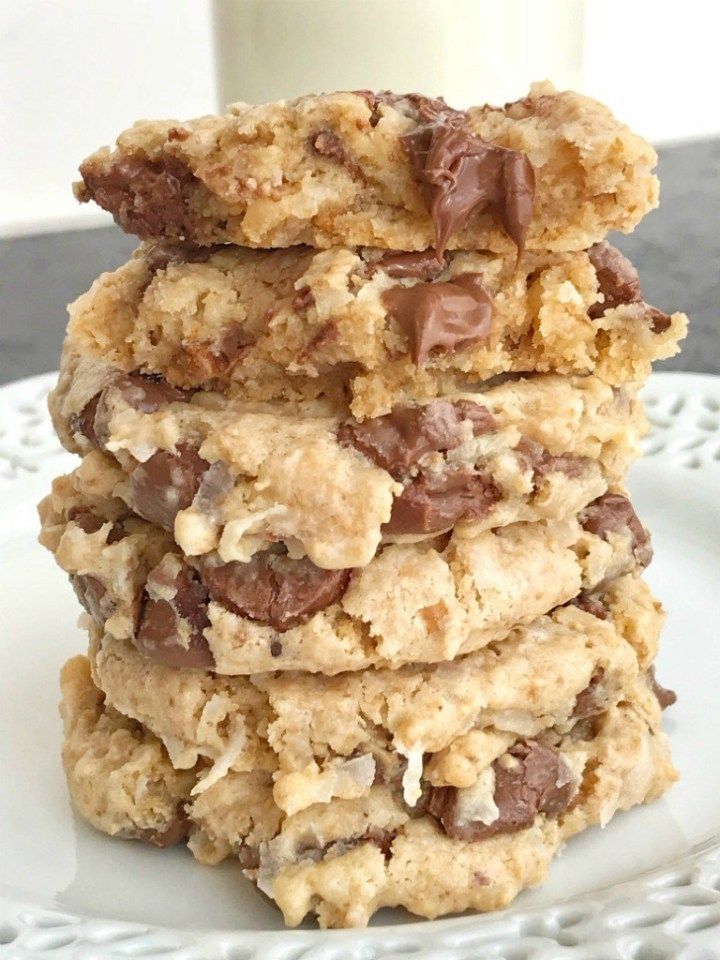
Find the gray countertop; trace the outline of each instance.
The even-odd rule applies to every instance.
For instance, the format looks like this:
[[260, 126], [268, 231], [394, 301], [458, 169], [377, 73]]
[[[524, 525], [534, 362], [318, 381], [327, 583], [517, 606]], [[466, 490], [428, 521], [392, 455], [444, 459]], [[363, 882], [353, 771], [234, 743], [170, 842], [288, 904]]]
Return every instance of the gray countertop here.
[[[672, 146], [661, 150], [659, 170], [662, 186], [661, 207], [644, 220], [633, 236], [618, 236], [612, 239], [638, 266], [646, 299], [666, 311], [683, 310], [691, 317], [691, 330], [680, 355], [657, 366], [664, 368], [720, 373], [720, 186], [720, 139]], [[0, 241], [0, 383], [56, 368], [65, 324], [65, 305], [87, 289], [98, 274], [125, 262], [137, 242], [114, 227], [19, 238]]]

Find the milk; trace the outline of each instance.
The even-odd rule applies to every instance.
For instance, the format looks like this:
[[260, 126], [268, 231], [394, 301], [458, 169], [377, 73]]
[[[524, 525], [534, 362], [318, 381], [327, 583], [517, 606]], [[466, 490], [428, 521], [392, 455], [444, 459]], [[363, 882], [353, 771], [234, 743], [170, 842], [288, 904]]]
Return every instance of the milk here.
[[221, 106], [233, 101], [261, 102], [335, 90], [380, 89], [441, 95], [453, 106], [463, 107], [475, 103], [500, 103], [524, 95], [531, 81], [548, 78], [560, 88], [577, 88], [581, 84], [583, 9], [582, 0], [214, 0], [218, 94]]

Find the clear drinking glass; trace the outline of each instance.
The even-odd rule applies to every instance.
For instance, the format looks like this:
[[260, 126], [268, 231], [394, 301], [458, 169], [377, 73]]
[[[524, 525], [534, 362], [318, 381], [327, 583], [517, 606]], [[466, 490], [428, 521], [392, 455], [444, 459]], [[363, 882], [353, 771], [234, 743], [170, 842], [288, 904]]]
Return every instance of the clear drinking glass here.
[[560, 88], [580, 86], [583, 39], [583, 0], [214, 0], [216, 55], [220, 107], [233, 101], [259, 102], [293, 97], [304, 93], [367, 88], [443, 95], [451, 105], [461, 107], [480, 102], [501, 103], [521, 96], [533, 80], [548, 78]]

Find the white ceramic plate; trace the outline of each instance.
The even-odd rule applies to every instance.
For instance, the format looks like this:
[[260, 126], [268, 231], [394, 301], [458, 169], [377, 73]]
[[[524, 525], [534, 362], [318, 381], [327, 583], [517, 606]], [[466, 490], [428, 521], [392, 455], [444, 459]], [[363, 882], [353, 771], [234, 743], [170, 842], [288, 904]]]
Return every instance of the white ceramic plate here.
[[421, 921], [399, 911], [382, 911], [368, 931], [283, 930], [280, 916], [232, 864], [205, 869], [182, 849], [158, 851], [143, 845], [110, 840], [72, 816], [59, 761], [58, 672], [63, 659], [85, 647], [77, 622], [77, 606], [64, 576], [36, 543], [35, 503], [47, 492], [52, 477], [77, 462], [57, 446], [43, 404], [54, 375], [33, 378], [0, 388], [0, 589], [2, 596], [0, 663], [0, 956], [3, 960], [155, 958], [170, 960], [387, 960], [407, 957], [524, 960], [712, 960], [720, 957], [720, 664], [720, 506], [720, 379], [690, 374], [656, 374], [644, 393], [655, 431], [646, 443], [647, 457], [634, 468], [631, 483], [638, 511], [653, 531], [656, 557], [647, 576], [670, 612], [658, 669], [659, 679], [677, 690], [680, 699], [666, 720], [682, 779], [659, 803], [618, 816], [603, 832], [596, 828], [571, 841], [543, 887], [523, 894], [502, 914]]

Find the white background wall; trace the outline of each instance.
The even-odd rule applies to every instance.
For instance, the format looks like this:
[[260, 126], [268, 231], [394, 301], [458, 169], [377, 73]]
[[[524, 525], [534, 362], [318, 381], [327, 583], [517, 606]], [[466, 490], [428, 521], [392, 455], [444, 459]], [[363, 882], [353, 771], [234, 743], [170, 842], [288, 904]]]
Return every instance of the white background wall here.
[[[107, 223], [106, 215], [89, 207], [78, 208], [69, 188], [79, 161], [139, 117], [189, 117], [216, 109], [210, 0], [0, 0], [0, 236]], [[582, 90], [607, 102], [622, 119], [655, 142], [720, 133], [720, 87], [717, 64], [720, 15], [711, 0], [686, 0], [681, 4], [640, 0], [585, 0]], [[551, 79], [559, 72], [541, 50], [532, 50], [533, 70]], [[582, 0], [549, 0], [561, 5], [580, 4]], [[515, 98], [523, 91], [508, 88], [504, 98]], [[487, 0], [497, 6], [507, 0]], [[411, 8], [414, 0], [400, 0]], [[486, 99], [482, 89], [476, 99]]]
[[119, 132], [140, 117], [193, 116], [214, 110], [214, 83], [209, 7], [203, 0], [0, 0], [0, 235], [110, 222], [103, 214], [77, 205], [70, 189], [79, 161], [103, 144], [110, 143]]

